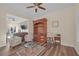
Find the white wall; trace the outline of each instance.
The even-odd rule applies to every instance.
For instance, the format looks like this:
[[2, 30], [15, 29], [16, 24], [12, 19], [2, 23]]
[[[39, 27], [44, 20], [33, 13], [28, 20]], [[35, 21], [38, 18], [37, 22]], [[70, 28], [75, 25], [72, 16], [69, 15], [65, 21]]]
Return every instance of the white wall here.
[[75, 41], [79, 42], [79, 4], [77, 4], [76, 7], [75, 13], [75, 17], [76, 21], [75, 19], [76, 23], [76, 29], [77, 33], [76, 31], [77, 35], [77, 40]]
[[[67, 8], [62, 10], [56, 11], [52, 11], [52, 12], [48, 14], [43, 16], [44, 17], [39, 17], [42, 18], [47, 18], [47, 36], [53, 36], [55, 34], [61, 34], [61, 41], [62, 45], [70, 46], [74, 46], [75, 44], [75, 27], [74, 23], [75, 25], [74, 20], [75, 22], [74, 17], [74, 7], [69, 7], [71, 8]], [[59, 27], [56, 27], [56, 28], [52, 26], [52, 24], [54, 20], [58, 20], [59, 22]]]
[[28, 32], [29, 35], [29, 39], [32, 40], [33, 38], [33, 21], [31, 20], [29, 20], [28, 25], [29, 31], [28, 29], [29, 33]]
[[79, 4], [76, 4], [75, 7], [75, 24], [76, 28], [75, 26], [76, 30], [76, 37], [75, 46], [76, 50], [78, 53], [79, 55]]
[[0, 47], [5, 46], [6, 46], [6, 28], [7, 30], [6, 25], [6, 18], [5, 11], [4, 13], [1, 9], [0, 12]]

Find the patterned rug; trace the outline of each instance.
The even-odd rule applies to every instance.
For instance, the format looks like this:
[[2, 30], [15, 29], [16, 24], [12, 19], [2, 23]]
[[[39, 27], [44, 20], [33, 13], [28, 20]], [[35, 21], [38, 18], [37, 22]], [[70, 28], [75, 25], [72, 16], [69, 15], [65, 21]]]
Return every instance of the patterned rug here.
[[12, 53], [11, 56], [37, 56], [46, 48], [40, 45], [37, 45], [32, 48], [25, 48], [25, 47], [17, 51], [14, 52], [16, 53]]

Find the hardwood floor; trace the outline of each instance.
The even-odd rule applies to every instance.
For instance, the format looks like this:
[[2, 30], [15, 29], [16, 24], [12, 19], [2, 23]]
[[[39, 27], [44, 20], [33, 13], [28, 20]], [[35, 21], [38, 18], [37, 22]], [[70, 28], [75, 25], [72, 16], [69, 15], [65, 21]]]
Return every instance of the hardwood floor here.
[[[45, 49], [41, 50], [41, 52], [38, 54], [36, 56], [78, 56], [77, 52], [75, 50], [73, 47], [63, 46], [63, 45], [56, 45], [56, 46], [51, 44], [47, 44], [47, 43], [41, 43], [41, 44], [37, 43], [37, 42], [35, 42], [35, 47], [37, 45], [43, 46]], [[30, 49], [26, 48], [24, 46], [23, 44], [19, 45], [15, 47], [10, 49], [9, 45], [7, 45], [7, 47], [0, 48], [0, 56], [27, 56], [27, 53], [31, 53], [32, 52], [32, 53], [36, 53], [31, 51], [33, 49], [30, 50]], [[29, 54], [29, 56], [32, 56], [32, 54]], [[21, 51], [21, 52], [20, 51]], [[35, 55], [34, 56], [35, 56]]]
[[[44, 54], [41, 54], [42, 56], [78, 56], [77, 52], [75, 50], [73, 47], [63, 46], [63, 45], [57, 45], [55, 46], [53, 45], [49, 47], [49, 45], [44, 47], [46, 47], [46, 50], [44, 50], [42, 53], [45, 51], [45, 53]], [[49, 47], [49, 48], [48, 47]]]

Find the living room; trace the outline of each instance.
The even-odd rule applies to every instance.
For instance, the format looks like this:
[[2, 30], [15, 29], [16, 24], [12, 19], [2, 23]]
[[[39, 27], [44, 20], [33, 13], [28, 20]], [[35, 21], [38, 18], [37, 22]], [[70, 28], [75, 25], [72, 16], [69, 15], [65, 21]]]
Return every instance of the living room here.
[[[59, 46], [56, 46], [57, 49], [56, 49], [56, 52], [52, 52], [52, 57], [53, 55], [67, 55], [67, 52], [65, 51], [64, 54], [62, 54], [63, 52], [62, 53], [60, 53], [61, 52], [61, 50], [63, 50], [63, 51], [67, 49], [64, 49], [68, 47], [73, 47], [77, 53], [77, 54], [76, 53], [74, 53], [73, 54], [71, 53], [72, 51], [70, 53], [69, 55], [75, 55], [76, 54], [77, 55], [79, 53], [79, 47], [78, 47], [78, 44], [79, 44], [79, 39], [78, 39], [78, 35], [79, 33], [78, 33], [78, 19], [79, 17], [78, 16], [79, 13], [78, 13], [79, 11], [78, 10], [79, 10], [79, 4], [71, 4], [71, 3], [67, 3], [66, 5], [64, 2], [63, 4], [53, 4], [53, 3], [51, 3], [49, 4], [49, 3], [44, 3], [44, 4], [41, 4], [41, 6], [43, 6], [44, 8], [46, 8], [45, 12], [44, 10], [41, 10], [38, 8], [37, 11], [35, 12], [35, 9], [30, 8], [28, 9], [28, 8], [25, 8], [31, 5], [31, 6], [33, 5], [32, 3], [26, 3], [26, 4], [22, 4], [20, 3], [20, 4], [15, 3], [15, 4], [0, 4], [0, 46], [2, 49], [1, 51], [3, 50], [4, 47], [7, 46], [7, 43], [6, 42], [7, 40], [6, 40], [6, 34], [8, 30], [9, 29], [9, 32], [8, 32], [9, 34], [8, 35], [10, 35], [10, 36], [8, 36], [9, 39], [12, 40], [12, 39], [10, 39], [11, 38], [11, 33], [13, 35], [14, 34], [14, 35], [17, 35], [17, 34], [15, 34], [15, 31], [17, 33], [19, 32], [21, 33], [24, 32], [23, 35], [24, 35], [24, 33], [26, 34], [26, 37], [25, 36], [23, 36], [19, 38], [20, 41], [24, 41], [20, 43], [21, 45], [18, 46], [19, 43], [17, 44], [17, 47], [16, 44], [16, 43], [14, 48], [13, 47], [11, 48], [12, 49], [11, 52], [12, 54], [11, 55], [21, 55], [22, 56], [24, 55], [24, 56], [31, 55], [33, 56], [33, 55], [51, 55], [50, 53], [50, 51], [52, 51], [53, 48], [55, 48], [55, 47], [52, 47], [50, 48], [51, 45], [53, 46], [53, 44], [52, 43], [50, 43], [51, 41], [49, 42], [50, 39], [54, 38], [57, 34], [60, 34], [58, 36], [60, 36], [61, 41], [60, 44], [61, 44], [61, 47], [62, 49], [61, 48], [59, 53], [57, 51], [59, 51], [58, 49], [59, 49]], [[44, 39], [39, 39], [40, 36], [38, 35], [38, 38], [35, 40], [34, 35], [36, 35], [37, 38], [37, 32], [36, 32], [36, 34], [34, 34], [34, 26], [36, 26], [36, 27], [40, 26], [41, 27], [40, 25], [36, 26], [38, 24], [42, 22], [43, 25], [44, 25], [45, 27], [44, 27], [44, 30], [42, 32], [41, 29], [39, 28], [39, 32], [41, 32], [42, 34], [41, 34], [42, 36], [41, 37], [45, 36], [45, 38]], [[35, 50], [34, 51], [37, 51], [35, 54], [30, 54], [30, 53], [32, 53], [33, 51], [30, 50], [30, 49], [27, 49], [27, 46], [28, 44], [27, 43], [28, 43], [28, 41], [35, 41], [34, 45], [36, 46], [36, 48], [34, 48]], [[47, 39], [49, 39], [48, 42], [50, 43], [49, 45], [48, 48], [50, 48], [46, 53], [44, 52], [43, 53], [40, 53], [41, 51], [45, 50], [46, 48], [43, 47], [39, 45], [43, 45], [43, 44], [46, 45], [46, 44], [44, 44], [47, 41]], [[24, 23], [21, 23], [21, 25], [19, 26], [20, 28], [19, 30], [17, 25], [15, 25], [16, 22], [19, 22], [20, 23], [20, 21]], [[25, 31], [21, 30], [21, 28], [27, 29], [27, 30], [24, 30]], [[24, 37], [26, 40], [22, 40]], [[33, 45], [33, 43], [31, 42], [31, 43], [29, 43], [31, 45], [31, 44]], [[67, 47], [63, 48], [63, 46], [67, 46]], [[40, 42], [45, 41], [43, 43], [40, 43]], [[45, 25], [43, 24], [43, 22], [45, 22]], [[21, 51], [17, 51], [17, 50], [20, 50], [21, 49]], [[42, 21], [42, 20], [46, 20], [46, 21]], [[70, 49], [69, 52], [70, 50], [74, 50], [69, 48]], [[26, 51], [27, 50], [27, 53], [25, 53]], [[8, 26], [8, 23], [10, 26]], [[35, 31], [38, 31], [37, 29]], [[44, 31], [47, 31], [44, 33]], [[17, 40], [17, 37], [15, 41]], [[26, 49], [25, 52], [24, 49]], [[28, 52], [28, 50], [30, 50], [29, 52]], [[14, 52], [14, 51], [17, 51], [17, 52]], [[34, 25], [36, 23], [36, 25]], [[20, 38], [22, 39], [20, 40]], [[22, 46], [21, 48], [20, 46]], [[24, 53], [22, 54], [22, 52]], [[44, 33], [44, 36], [43, 33]], [[29, 54], [26, 54], [29, 53]], [[13, 24], [13, 23], [15, 23]], [[38, 33], [38, 34], [40, 34]], [[19, 34], [19, 35], [21, 35]], [[41, 41], [41, 40], [43, 40]], [[12, 42], [14, 42], [12, 41]], [[58, 45], [60, 45], [58, 44]], [[24, 47], [26, 47], [24, 48]], [[40, 48], [38, 49], [38, 48]], [[53, 54], [53, 53], [55, 53]], [[76, 20], [76, 21], [75, 21]], [[12, 26], [11, 25], [12, 25]], [[10, 26], [11, 26], [11, 27]], [[15, 27], [14, 27], [15, 26]], [[9, 27], [9, 28], [8, 28]], [[26, 33], [25, 33], [26, 32]], [[28, 36], [27, 36], [28, 35]], [[45, 36], [46, 35], [46, 36]], [[29, 39], [29, 40], [28, 40]], [[38, 39], [38, 40], [37, 40]], [[44, 40], [45, 39], [45, 40]], [[3, 48], [2, 47], [3, 47]], [[30, 47], [29, 47], [30, 48]], [[37, 49], [37, 50], [36, 49]], [[38, 50], [38, 51], [37, 51]], [[13, 52], [12, 51], [13, 51]], [[40, 52], [39, 51], [40, 51]], [[44, 53], [45, 53], [45, 54]], [[4, 54], [3, 55], [4, 55]]]

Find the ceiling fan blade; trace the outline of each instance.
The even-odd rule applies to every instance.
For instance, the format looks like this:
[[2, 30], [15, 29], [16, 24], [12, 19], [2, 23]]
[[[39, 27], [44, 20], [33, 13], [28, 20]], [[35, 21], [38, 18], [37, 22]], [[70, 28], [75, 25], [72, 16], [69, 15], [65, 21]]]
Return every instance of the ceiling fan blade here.
[[32, 8], [36, 6], [28, 6], [30, 7], [25, 7], [28, 8]]
[[44, 10], [46, 10], [46, 8], [39, 6], [37, 7]]
[[35, 10], [36, 14], [37, 12], [37, 7]]
[[37, 3], [32, 3], [36, 6], [37, 6]]
[[41, 3], [32, 3], [36, 6], [43, 4]]
[[43, 3], [38, 3], [36, 4], [41, 5]]

